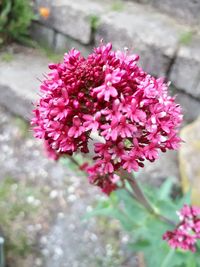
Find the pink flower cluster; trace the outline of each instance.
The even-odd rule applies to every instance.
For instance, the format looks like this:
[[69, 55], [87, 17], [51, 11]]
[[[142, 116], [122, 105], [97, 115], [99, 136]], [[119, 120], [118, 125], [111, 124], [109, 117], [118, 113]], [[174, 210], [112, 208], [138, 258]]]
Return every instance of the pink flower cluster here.
[[64, 55], [63, 63], [48, 65], [51, 71], [45, 78], [41, 86], [41, 96], [35, 108], [32, 123], [34, 127], [35, 137], [44, 139], [46, 147], [52, 157], [56, 159], [64, 155], [71, 155], [78, 150], [84, 153], [89, 153], [88, 144], [93, 131], [101, 137], [102, 142], [96, 142], [94, 146], [94, 165], [84, 169], [88, 172], [90, 182], [101, 187], [104, 192], [109, 193], [116, 188], [116, 183], [119, 178], [116, 173], [122, 168], [130, 172], [144, 166], [144, 160], [153, 161], [158, 158], [159, 151], [164, 152], [168, 149], [177, 149], [181, 140], [177, 135], [177, 128], [182, 120], [181, 108], [175, 102], [175, 98], [168, 95], [168, 86], [161, 77], [157, 79], [146, 73], [137, 65], [139, 57], [135, 55], [131, 55], [127, 52], [113, 51], [112, 45], [108, 43], [94, 49], [93, 53], [86, 58], [82, 57], [79, 51], [72, 49], [69, 53]]
[[200, 208], [192, 206], [184, 205], [184, 206], [178, 214], [179, 216], [180, 222], [176, 228], [172, 231], [168, 231], [163, 235], [163, 239], [167, 241], [169, 245], [173, 248], [180, 248], [184, 250], [189, 250], [195, 253], [196, 249], [195, 245], [198, 239], [200, 239]]

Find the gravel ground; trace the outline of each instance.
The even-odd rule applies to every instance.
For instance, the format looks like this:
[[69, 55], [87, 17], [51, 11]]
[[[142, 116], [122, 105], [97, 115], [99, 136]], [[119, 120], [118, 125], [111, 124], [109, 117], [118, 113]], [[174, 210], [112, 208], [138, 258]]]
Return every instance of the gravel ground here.
[[[22, 227], [25, 227], [27, 235], [33, 239], [36, 247], [30, 254], [21, 260], [20, 266], [12, 265], [16, 267], [31, 267], [35, 266], [52, 267], [125, 267], [136, 267], [134, 258], [127, 254], [124, 249], [128, 239], [126, 235], [121, 233], [117, 222], [112, 220], [92, 218], [84, 223], [82, 219], [86, 212], [92, 209], [92, 205], [102, 196], [96, 188], [89, 186], [85, 177], [60, 163], [53, 162], [48, 160], [43, 153], [41, 143], [34, 139], [29, 129], [23, 120], [14, 116], [2, 107], [0, 107], [0, 149], [1, 153], [0, 162], [0, 180], [10, 177], [16, 180], [16, 184], [24, 183], [38, 191], [42, 196], [39, 201], [29, 194], [26, 200], [34, 205], [39, 205], [39, 212], [31, 220], [22, 221]], [[130, 256], [131, 260], [127, 260]]]

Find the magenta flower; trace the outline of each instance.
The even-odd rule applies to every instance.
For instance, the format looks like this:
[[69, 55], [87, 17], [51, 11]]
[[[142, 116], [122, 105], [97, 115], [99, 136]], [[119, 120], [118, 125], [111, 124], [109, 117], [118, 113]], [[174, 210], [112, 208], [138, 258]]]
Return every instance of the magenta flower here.
[[111, 43], [96, 48], [87, 58], [82, 57], [81, 53], [74, 49], [64, 55], [63, 63], [49, 65], [50, 72], [45, 78], [41, 85], [41, 96], [35, 107], [32, 121], [35, 137], [43, 139], [52, 157], [56, 159], [62, 156], [71, 155], [78, 150], [84, 153], [89, 153], [89, 143], [92, 131], [98, 133], [102, 140], [102, 144], [96, 143], [94, 148], [95, 156], [93, 165], [85, 167], [85, 171], [89, 173], [89, 181], [101, 187], [104, 192], [109, 193], [117, 188], [117, 179], [113, 179], [122, 168], [130, 172], [144, 166], [143, 160], [153, 161], [158, 158], [159, 152], [178, 148], [181, 140], [177, 135], [177, 130], [182, 120], [181, 108], [175, 102], [175, 98], [168, 95], [168, 84], [162, 79], [157, 79], [146, 73], [138, 66], [139, 56], [131, 55], [126, 52], [112, 50]]
[[137, 155], [133, 149], [132, 151], [131, 151], [127, 154], [122, 156], [122, 158], [124, 162], [122, 166], [125, 169], [129, 172], [133, 171], [131, 170], [138, 171], [139, 167], [138, 161], [137, 159]]
[[73, 119], [73, 126], [69, 128], [68, 135], [70, 137], [76, 138], [80, 136], [85, 130], [85, 126], [84, 128], [81, 124], [80, 118], [79, 120], [78, 116], [75, 116]]
[[100, 125], [98, 120], [100, 119], [101, 115], [100, 111], [99, 113], [98, 111], [96, 114], [92, 116], [90, 115], [83, 115], [83, 119], [86, 121], [83, 123], [83, 127], [84, 126], [86, 130], [90, 130], [97, 131], [98, 127], [99, 129], [99, 125]]
[[197, 251], [196, 250], [195, 244], [200, 237], [199, 233], [200, 229], [200, 208], [192, 206], [184, 205], [184, 207], [177, 213], [179, 216], [180, 221], [176, 228], [172, 231], [168, 231], [163, 235], [163, 239], [167, 241], [169, 245], [173, 248], [180, 248], [184, 250], [189, 250], [193, 252]]
[[93, 89], [93, 91], [96, 95], [97, 93], [97, 98], [102, 99], [100, 98], [104, 98], [105, 101], [109, 101], [110, 99], [110, 97], [115, 97], [118, 95], [118, 91], [117, 90], [114, 86], [118, 83], [119, 83], [121, 79], [122, 73], [121, 74], [119, 69], [115, 70], [111, 73], [107, 73], [105, 76], [105, 82], [104, 84]]

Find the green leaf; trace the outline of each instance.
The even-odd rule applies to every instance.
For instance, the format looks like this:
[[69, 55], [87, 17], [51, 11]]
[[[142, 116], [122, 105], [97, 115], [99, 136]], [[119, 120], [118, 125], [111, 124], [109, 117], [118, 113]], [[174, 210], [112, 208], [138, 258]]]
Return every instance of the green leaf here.
[[167, 267], [172, 266], [170, 264], [175, 253], [175, 250], [171, 250], [173, 249], [169, 250], [169, 252], [164, 259], [161, 265], [161, 267]]
[[8, 15], [11, 10], [11, 1], [7, 1], [5, 5], [3, 4], [1, 5], [4, 5], [3, 9], [0, 14], [0, 27], [5, 26], [3, 25], [7, 22], [8, 18]]
[[177, 210], [181, 209], [185, 203], [186, 204], [191, 205], [191, 191], [189, 191], [181, 198], [175, 199], [174, 202], [177, 208]]
[[161, 200], [167, 200], [171, 197], [170, 196], [172, 190], [172, 187], [174, 183], [175, 182], [171, 179], [173, 178], [167, 178], [165, 182], [162, 185], [158, 191], [158, 199]]
[[142, 240], [139, 240], [134, 243], [127, 244], [129, 245], [127, 246], [132, 249], [134, 252], [138, 251], [142, 251], [148, 247], [152, 246], [151, 245], [151, 242], [148, 240], [142, 239], [144, 240], [140, 239]]

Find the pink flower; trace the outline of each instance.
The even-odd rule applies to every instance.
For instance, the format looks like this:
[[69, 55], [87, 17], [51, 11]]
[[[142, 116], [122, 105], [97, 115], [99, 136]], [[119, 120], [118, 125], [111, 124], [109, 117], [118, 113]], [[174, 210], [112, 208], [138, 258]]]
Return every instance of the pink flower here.
[[193, 252], [197, 251], [196, 250], [196, 246], [197, 239], [200, 239], [199, 230], [200, 232], [200, 209], [199, 207], [184, 205], [184, 207], [178, 213], [180, 221], [176, 228], [172, 231], [168, 231], [163, 235], [163, 239], [167, 241], [169, 245], [173, 248], [180, 248], [184, 250], [189, 250]]
[[132, 150], [129, 154], [123, 155], [122, 158], [124, 163], [123, 163], [122, 167], [128, 171], [129, 172], [133, 171], [131, 170], [138, 171], [139, 167], [138, 161], [137, 160], [137, 156], [134, 150]]
[[123, 142], [121, 140], [119, 143], [112, 147], [111, 145], [111, 147], [109, 151], [109, 152], [112, 156], [113, 161], [114, 160], [118, 160], [116, 161], [121, 162], [122, 157], [124, 156], [125, 150], [125, 146]]
[[178, 229], [175, 230], [171, 232], [170, 231], [166, 232], [163, 236], [163, 239], [168, 241], [168, 243], [172, 248], [177, 249], [175, 248], [180, 248], [184, 250], [189, 250], [193, 252], [197, 251], [196, 250], [195, 246], [196, 240], [195, 236], [193, 236]]
[[120, 82], [121, 78], [122, 77], [124, 72], [120, 71], [120, 69], [117, 69], [112, 72], [105, 75], [105, 82], [104, 84], [93, 89], [93, 92], [98, 95], [97, 96], [99, 99], [104, 98], [105, 101], [109, 101], [111, 96], [114, 97], [115, 97], [118, 95], [118, 91], [117, 90], [114, 86], [118, 84]]
[[121, 138], [132, 137], [135, 132], [137, 132], [137, 130], [136, 126], [132, 124], [128, 124], [126, 118], [123, 116], [119, 117], [121, 118], [114, 118], [116, 119], [111, 122], [111, 125], [109, 124], [102, 125], [101, 128], [103, 130], [102, 133], [106, 140], [112, 139], [112, 141], [116, 141], [119, 136], [123, 137]]
[[83, 119], [86, 121], [83, 123], [83, 127], [84, 126], [86, 130], [90, 130], [97, 131], [98, 127], [99, 129], [99, 124], [98, 120], [100, 119], [101, 115], [98, 111], [97, 114], [93, 115], [95, 116], [87, 115], [83, 115]]
[[139, 55], [132, 55], [127, 52], [113, 51], [110, 43], [97, 48], [85, 59], [78, 50], [73, 49], [64, 55], [63, 63], [49, 65], [50, 72], [44, 79], [40, 87], [41, 95], [33, 111], [34, 115], [31, 123], [33, 127], [35, 137], [42, 139], [48, 144], [49, 155], [55, 158], [72, 154], [78, 151], [89, 153], [89, 141], [92, 137], [90, 132], [94, 131], [102, 138], [102, 143], [95, 144], [94, 165], [87, 168], [90, 182], [101, 187], [103, 191], [109, 193], [117, 188], [112, 179], [121, 168], [125, 168], [128, 172], [135, 171], [144, 166], [143, 160], [155, 161], [160, 151], [164, 152], [168, 149], [177, 149], [181, 141], [177, 134], [177, 130], [182, 120], [181, 108], [175, 102], [175, 98], [168, 95], [168, 84], [161, 78], [156, 79], [147, 73], [138, 66]]
[[143, 148], [143, 152], [145, 156], [148, 160], [153, 161], [158, 158], [158, 152], [157, 148], [154, 143], [152, 143], [148, 145]]
[[94, 146], [94, 151], [99, 155], [104, 158], [105, 158], [106, 155], [109, 155], [109, 150], [112, 145], [112, 142], [108, 141], [105, 143], [95, 143]]
[[49, 158], [53, 159], [54, 160], [58, 160], [59, 159], [59, 155], [55, 152], [56, 151], [52, 149], [49, 145], [47, 141], [45, 143], [44, 141], [44, 146], [45, 152]]
[[81, 122], [79, 118], [76, 115], [73, 119], [73, 126], [71, 127], [70, 128], [68, 132], [68, 136], [71, 137], [77, 138], [78, 137], [85, 131], [85, 129], [82, 125], [81, 127]]

